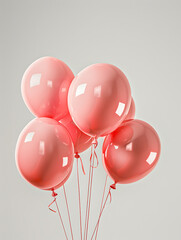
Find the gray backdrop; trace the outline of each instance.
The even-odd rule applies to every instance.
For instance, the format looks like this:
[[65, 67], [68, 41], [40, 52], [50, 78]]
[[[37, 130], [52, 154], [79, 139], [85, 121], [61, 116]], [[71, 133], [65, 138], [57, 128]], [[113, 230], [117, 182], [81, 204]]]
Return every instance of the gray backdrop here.
[[[1, 190], [0, 205], [0, 239], [17, 240], [64, 239], [63, 232], [57, 215], [49, 211], [47, 206], [52, 200], [50, 193], [35, 188], [23, 180], [16, 169], [14, 153], [17, 138], [21, 130], [33, 117], [22, 100], [20, 89], [21, 78], [28, 65], [38, 58], [45, 56], [54, 56], [66, 62], [75, 74], [88, 65], [93, 63], [104, 62], [114, 64], [122, 69], [129, 79], [136, 104], [136, 117], [146, 121], [153, 125], [160, 135], [162, 146], [161, 158], [156, 168], [148, 177], [134, 184], [126, 185], [120, 185], [117, 190], [113, 192], [112, 203], [108, 204], [100, 225], [99, 239], [149, 240], [172, 239], [177, 240], [181, 239], [181, 231], [180, 227], [181, 219], [181, 194], [180, 125], [181, 116], [180, 109], [181, 96], [180, 92], [181, 82], [180, 64], [181, 60], [181, 5], [179, 0], [147, 0], [127, 1], [119, 0], [115, 1], [97, 0], [84, 1], [76, 0], [72, 1], [54, 0], [0, 0], [0, 72], [1, 92], [0, 96], [1, 130], [1, 154], [0, 177]], [[105, 175], [101, 161], [101, 141], [99, 141], [98, 152], [100, 163], [99, 168], [95, 170], [90, 226], [91, 233], [98, 214]], [[72, 175], [66, 186], [72, 217], [75, 239], [79, 239], [78, 210], [76, 178], [76, 168], [74, 167]], [[62, 214], [68, 227], [64, 197], [60, 188], [58, 200]], [[86, 178], [81, 173], [83, 203], [86, 198]], [[85, 164], [86, 173], [88, 171], [88, 166], [90, 150], [81, 155]]]

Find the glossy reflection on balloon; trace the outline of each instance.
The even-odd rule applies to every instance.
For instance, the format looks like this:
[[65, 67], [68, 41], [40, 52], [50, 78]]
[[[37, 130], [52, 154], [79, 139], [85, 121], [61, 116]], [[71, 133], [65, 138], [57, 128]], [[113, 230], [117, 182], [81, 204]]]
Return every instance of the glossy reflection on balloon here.
[[16, 148], [16, 160], [18, 168], [22, 176], [29, 182], [35, 186], [41, 189], [47, 190], [54, 189], [61, 186], [68, 178], [72, 170], [74, 156], [74, 152], [73, 143], [69, 134], [66, 128], [55, 120], [48, 118], [38, 118], [33, 120], [24, 128], [19, 137]]
[[89, 148], [92, 144], [93, 138], [91, 136], [87, 135], [80, 130], [75, 124], [72, 119], [70, 115], [68, 114], [67, 116], [60, 121], [67, 129], [69, 132], [72, 139], [74, 145], [74, 149], [75, 153], [80, 153], [84, 151]]
[[22, 92], [23, 98], [27, 106], [31, 112], [35, 115], [39, 117], [49, 117], [54, 119], [59, 120], [66, 116], [68, 113], [67, 99], [68, 91], [70, 84], [74, 77], [73, 73], [65, 63], [55, 58], [51, 57], [45, 57], [39, 59], [30, 65], [24, 74], [22, 81]]
[[131, 102], [131, 92], [129, 84], [127, 79], [123, 72], [115, 66], [108, 64], [95, 64], [88, 67], [83, 70], [75, 77], [70, 86], [68, 97], [68, 105], [70, 114], [73, 120], [80, 130], [91, 136], [102, 136], [106, 135], [116, 129], [121, 123], [125, 118], [130, 106]]
[[148, 124], [140, 120], [130, 120], [125, 122], [115, 131], [106, 137], [104, 141], [103, 148], [103, 162], [106, 170], [111, 178], [117, 183], [129, 183], [134, 182], [142, 178], [148, 174], [154, 168], [158, 161], [160, 154], [160, 141], [158, 136], [155, 130]]

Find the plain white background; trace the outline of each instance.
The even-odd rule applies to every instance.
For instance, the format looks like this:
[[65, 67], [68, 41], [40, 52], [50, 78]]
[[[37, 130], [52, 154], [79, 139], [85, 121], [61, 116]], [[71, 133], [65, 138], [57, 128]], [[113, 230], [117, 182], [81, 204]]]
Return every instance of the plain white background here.
[[[1, 121], [0, 128], [1, 148], [0, 183], [1, 187], [0, 202], [0, 239], [7, 240], [32, 240], [65, 239], [57, 215], [49, 211], [47, 206], [52, 200], [50, 193], [35, 188], [24, 181], [19, 174], [16, 168], [14, 154], [16, 141], [21, 130], [33, 117], [23, 102], [20, 90], [21, 78], [28, 65], [38, 58], [45, 56], [55, 56], [68, 64], [75, 74], [90, 64], [101, 62], [114, 64], [123, 70], [130, 82], [136, 105], [136, 118], [147, 121], [156, 129], [160, 136], [162, 145], [162, 151], [159, 163], [153, 172], [146, 178], [134, 184], [120, 186], [113, 192], [112, 203], [108, 204], [101, 221], [98, 239], [105, 240], [113, 239], [136, 240], [160, 240], [181, 239], [180, 225], [181, 221], [181, 180], [180, 139], [181, 129], [180, 125], [181, 79], [181, 5], [179, 0], [126, 0], [111, 0], [72, 1], [54, 0], [18, 0], [14, 1], [6, 0], [0, 0], [0, 7], [0, 97], [0, 105]], [[105, 176], [101, 161], [101, 140], [98, 147], [99, 168], [95, 169], [90, 226], [91, 233], [98, 213]], [[76, 168], [75, 167], [66, 187], [72, 217], [75, 239], [79, 239], [78, 210], [76, 176]], [[58, 201], [63, 217], [67, 221], [65, 203], [62, 190], [58, 190], [59, 195]], [[86, 184], [87, 178], [81, 174], [83, 203], [86, 198]], [[88, 172], [88, 166], [90, 150], [81, 155], [85, 165], [86, 172]]]

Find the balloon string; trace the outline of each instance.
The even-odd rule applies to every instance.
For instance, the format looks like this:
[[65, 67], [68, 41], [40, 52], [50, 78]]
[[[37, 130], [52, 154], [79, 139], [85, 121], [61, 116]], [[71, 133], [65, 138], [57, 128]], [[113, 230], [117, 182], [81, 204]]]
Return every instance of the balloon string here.
[[90, 186], [91, 172], [91, 168], [92, 170], [91, 166], [92, 154], [93, 149], [93, 145], [91, 145], [91, 152], [90, 161], [89, 170], [88, 185], [87, 196], [86, 211], [85, 219], [84, 232], [84, 240], [87, 238], [85, 238], [86, 236], [86, 232], [87, 220], [88, 208], [89, 196]]
[[57, 194], [53, 191], [52, 190], [52, 195], [54, 198], [54, 199], [48, 206], [49, 210], [50, 210], [55, 213], [57, 212], [51, 208], [50, 207], [54, 202], [56, 205], [56, 206], [60, 220], [63, 228], [66, 239], [68, 240], [67, 234], [65, 228], [62, 217], [61, 218], [61, 214], [57, 203], [56, 198]]
[[[93, 175], [93, 168], [91, 165], [91, 173], [90, 188], [90, 192], [89, 196], [88, 209], [87, 219], [86, 232], [86, 240], [87, 240], [88, 232], [89, 223], [90, 211], [91, 199], [92, 189]], [[92, 163], [94, 166], [94, 156], [95, 156], [93, 153], [93, 159]]]
[[75, 156], [75, 158], [78, 159], [80, 159], [82, 170], [82, 171], [85, 176], [85, 171], [82, 159], [78, 153], [76, 151]]
[[[95, 150], [97, 146], [97, 139], [95, 138], [92, 144], [91, 151], [90, 164], [90, 168], [89, 175], [90, 173], [89, 180], [89, 192], [87, 204], [87, 209], [86, 207], [87, 211], [86, 214], [87, 218], [86, 219], [85, 224], [84, 239], [87, 240], [88, 234], [89, 221], [90, 211], [91, 202], [92, 188], [93, 177], [93, 173], [94, 167], [95, 169], [98, 165], [98, 158], [96, 153]], [[97, 161], [97, 165], [95, 167], [94, 165], [95, 157]]]
[[91, 239], [92, 240], [96, 231], [97, 228], [100, 222], [101, 217], [106, 205], [108, 198], [109, 196], [110, 198], [110, 203], [112, 198], [111, 195], [111, 187], [110, 187], [107, 195], [103, 205], [101, 211], [99, 215], [99, 217], [93, 232]]
[[[101, 213], [102, 208], [105, 194], [106, 188], [108, 177], [108, 175], [106, 175], [106, 177], [103, 191], [102, 199], [101, 203], [100, 212]], [[96, 231], [95, 240], [97, 239], [97, 236], [99, 227], [99, 223], [98, 223]]]
[[55, 210], [49, 207], [56, 201], [56, 198], [54, 198], [54, 199], [48, 206], [49, 210], [55, 213], [56, 213], [56, 210]]
[[73, 236], [72, 226], [71, 221], [70, 213], [68, 203], [66, 192], [64, 184], [63, 186], [64, 196], [65, 198], [67, 210], [69, 222], [71, 233], [72, 240], [74, 239]]
[[[78, 158], [77, 159], [77, 179], [78, 193], [79, 208], [80, 223], [80, 232], [81, 240], [82, 240], [82, 223], [81, 208], [81, 199], [80, 188], [79, 173]], [[83, 172], [85, 172], [84, 170]]]
[[79, 157], [81, 164], [83, 174], [85, 175], [85, 170], [83, 164], [82, 158], [79, 156]]
[[96, 165], [94, 165], [94, 160], [93, 163], [91, 165], [92, 168], [97, 168], [99, 164], [98, 157], [96, 151], [94, 149], [94, 154], [93, 152], [94, 156], [95, 160], [96, 158]]

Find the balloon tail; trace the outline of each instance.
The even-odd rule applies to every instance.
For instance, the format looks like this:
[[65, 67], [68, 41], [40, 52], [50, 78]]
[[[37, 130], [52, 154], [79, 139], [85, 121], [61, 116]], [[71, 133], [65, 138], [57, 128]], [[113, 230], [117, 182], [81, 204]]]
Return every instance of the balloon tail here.
[[49, 210], [55, 213], [56, 213], [56, 210], [52, 209], [50, 206], [54, 203], [56, 199], [54, 199], [48, 206]]
[[[100, 212], [101, 213], [102, 208], [105, 194], [106, 188], [108, 177], [108, 175], [106, 175], [106, 177], [103, 191], [102, 199], [101, 203]], [[99, 226], [99, 222], [96, 229], [95, 240], [97, 239], [97, 238]]]
[[54, 198], [54, 199], [48, 206], [49, 210], [55, 213], [56, 213], [56, 211], [50, 207], [54, 202], [56, 205], [56, 206], [60, 220], [62, 225], [65, 236], [67, 240], [68, 240], [68, 239], [65, 227], [63, 221], [63, 219], [62, 219], [60, 211], [56, 200], [56, 196], [59, 195], [53, 191], [55, 190], [52, 190], [52, 195]]
[[71, 221], [70, 213], [68, 203], [66, 192], [65, 187], [63, 184], [63, 188], [65, 200], [67, 209], [67, 211], [69, 222], [71, 233], [72, 240], [75, 239], [73, 237], [73, 233]]
[[93, 239], [94, 235], [95, 234], [100, 222], [101, 217], [106, 205], [108, 199], [110, 196], [110, 203], [112, 198], [111, 195], [111, 187], [109, 187], [109, 190], [103, 205], [101, 211], [99, 215], [98, 220], [95, 227], [92, 235], [91, 240]]
[[109, 187], [115, 190], [116, 188], [116, 182]]
[[[98, 166], [98, 158], [95, 150], [98, 144], [97, 140], [95, 137], [92, 143], [91, 150], [90, 162], [89, 171], [88, 192], [87, 195], [86, 216], [85, 219], [84, 236], [84, 240], [87, 240], [88, 234], [89, 221], [90, 213], [91, 199], [92, 191], [93, 175], [93, 170]], [[95, 159], [96, 157], [97, 163], [96, 165], [94, 165]]]

